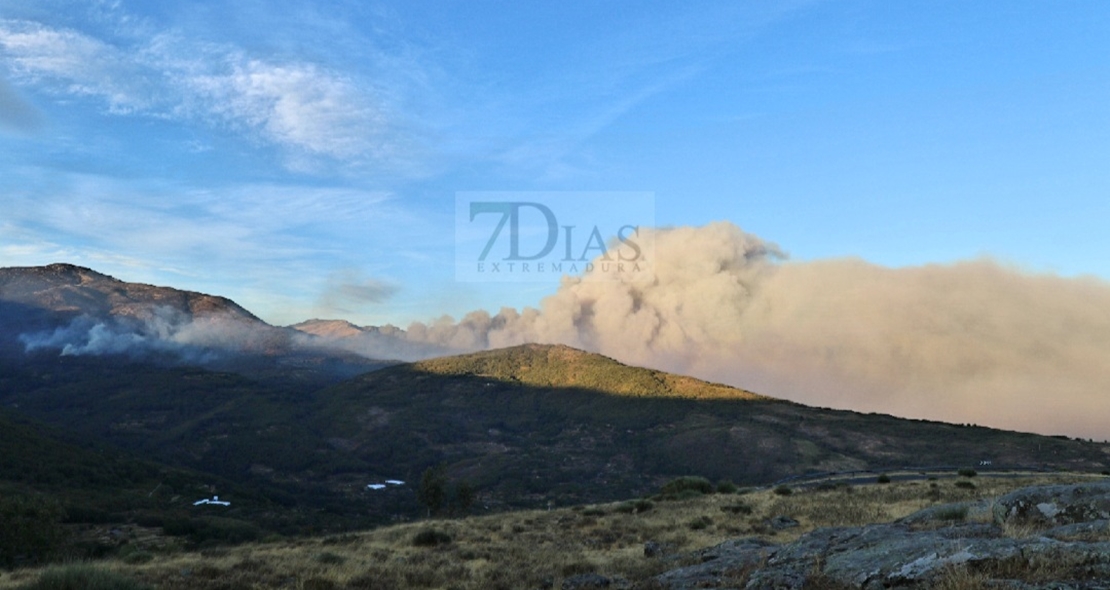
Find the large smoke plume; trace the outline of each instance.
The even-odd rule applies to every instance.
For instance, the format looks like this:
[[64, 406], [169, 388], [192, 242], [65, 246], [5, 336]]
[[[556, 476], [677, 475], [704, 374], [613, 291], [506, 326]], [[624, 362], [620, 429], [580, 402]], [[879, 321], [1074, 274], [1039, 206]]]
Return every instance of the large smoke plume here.
[[725, 222], [698, 228], [684, 227], [649, 231], [655, 239], [654, 281], [628, 277], [597, 281], [569, 278], [536, 309], [471, 312], [459, 322], [447, 317], [401, 329], [390, 326], [360, 329], [346, 324], [343, 332], [318, 331], [316, 336], [247, 323], [156, 314], [140, 323], [102, 324], [83, 319], [56, 331], [24, 335], [27, 348], [58, 348], [69, 354], [117, 353], [136, 350], [170, 350], [185, 355], [237, 349], [266, 350], [279, 341], [290, 350], [343, 349], [373, 358], [407, 360], [532, 342], [565, 344], [605, 354], [627, 363], [693, 375], [808, 404], [1029, 431], [1107, 439], [1110, 416], [1110, 285], [1100, 280], [1028, 273], [987, 259], [905, 268], [886, 268], [853, 258], [791, 263], [776, 247]]
[[433, 352], [494, 348], [527, 342], [560, 343], [599, 352], [625, 362], [698, 376], [809, 404], [1048, 433], [1067, 433], [1106, 440], [1110, 409], [1110, 285], [1100, 280], [1028, 273], [985, 259], [942, 265], [887, 269], [855, 258], [791, 263], [774, 246], [725, 222], [698, 228], [656, 229], [654, 282], [568, 279], [536, 309], [473, 312], [457, 323], [446, 318], [429, 324], [418, 323], [388, 335], [418, 354], [417, 343], [433, 346]]

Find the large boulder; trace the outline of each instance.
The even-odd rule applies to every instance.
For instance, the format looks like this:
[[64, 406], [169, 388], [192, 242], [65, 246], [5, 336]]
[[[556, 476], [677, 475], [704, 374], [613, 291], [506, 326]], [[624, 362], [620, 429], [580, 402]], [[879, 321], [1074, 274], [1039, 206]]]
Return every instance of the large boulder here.
[[995, 521], [1049, 527], [1110, 519], [1110, 481], [1084, 484], [1045, 486], [1026, 488], [1008, 494], [997, 499], [994, 508]]

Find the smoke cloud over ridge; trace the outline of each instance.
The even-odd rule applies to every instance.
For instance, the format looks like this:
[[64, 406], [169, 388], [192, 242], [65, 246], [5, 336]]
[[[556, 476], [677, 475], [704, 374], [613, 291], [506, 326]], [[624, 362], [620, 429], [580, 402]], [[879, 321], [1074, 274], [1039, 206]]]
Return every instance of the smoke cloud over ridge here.
[[[988, 259], [891, 269], [852, 258], [793, 263], [774, 245], [725, 222], [705, 226], [647, 230], [655, 241], [654, 281], [637, 276], [594, 281], [570, 277], [537, 308], [474, 311], [458, 321], [448, 317], [402, 329], [393, 326], [359, 327], [341, 321], [311, 321], [296, 325], [297, 331], [217, 316], [186, 317], [166, 308], [144, 318], [78, 319], [58, 329], [21, 335], [26, 349], [53, 348], [68, 354], [139, 354], [143, 351], [167, 352], [187, 360], [229, 351], [294, 352], [341, 350], [376, 359], [411, 360], [532, 342], [564, 344], [607, 355], [626, 363], [692, 375], [807, 404], [1106, 440], [1110, 401], [1110, 285], [1102, 280], [1027, 273]], [[389, 289], [363, 280], [355, 296], [373, 300], [388, 296]]]
[[392, 333], [391, 338], [453, 350], [495, 348], [527, 342], [561, 343], [605, 354], [623, 362], [689, 374], [808, 404], [1050, 433], [1067, 433], [1105, 439], [1110, 400], [1110, 285], [1097, 279], [1029, 274], [988, 259], [906, 268], [886, 268], [853, 258], [791, 263], [776, 247], [725, 222], [706, 226], [656, 230], [655, 282], [585, 281], [569, 278], [536, 309], [473, 312], [457, 323], [447, 318]]

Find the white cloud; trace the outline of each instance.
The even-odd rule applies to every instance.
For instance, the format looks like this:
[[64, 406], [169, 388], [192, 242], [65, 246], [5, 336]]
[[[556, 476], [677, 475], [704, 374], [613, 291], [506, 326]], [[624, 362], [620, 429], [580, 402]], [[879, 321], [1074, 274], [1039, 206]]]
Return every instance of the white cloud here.
[[203, 121], [243, 133], [253, 140], [281, 147], [287, 155], [287, 165], [308, 169], [319, 158], [345, 164], [404, 169], [411, 140], [395, 121], [399, 119], [384, 97], [389, 94], [375, 84], [307, 61], [261, 59], [229, 44], [198, 43], [169, 31], [130, 40], [108, 42], [72, 29], [54, 28], [36, 22], [0, 20], [0, 56], [7, 58], [14, 78], [26, 84], [41, 86], [57, 94], [95, 97], [104, 101], [110, 114], [135, 114], [190, 121]]
[[59, 90], [72, 94], [100, 97], [106, 101], [111, 112], [124, 113], [148, 109], [151, 105], [140, 72], [141, 68], [122, 51], [98, 40], [71, 30], [52, 29], [37, 23], [13, 21], [0, 21], [0, 46], [7, 57], [16, 76], [32, 82], [52, 82], [59, 85]]
[[373, 100], [369, 89], [360, 87], [354, 80], [310, 63], [275, 64], [233, 53], [223, 58], [227, 65], [224, 70], [199, 72], [181, 79], [182, 93], [204, 113], [213, 116], [234, 127], [249, 130], [258, 138], [275, 144], [297, 148], [308, 154], [348, 161], [364, 159], [387, 161], [400, 155], [398, 133], [390, 122], [387, 108], [379, 101]]

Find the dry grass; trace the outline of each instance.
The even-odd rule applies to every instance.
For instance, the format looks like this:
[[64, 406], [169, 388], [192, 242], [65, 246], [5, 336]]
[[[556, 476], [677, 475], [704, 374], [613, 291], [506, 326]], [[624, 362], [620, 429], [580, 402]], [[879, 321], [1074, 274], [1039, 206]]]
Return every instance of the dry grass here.
[[[934, 504], [993, 497], [1024, 486], [1077, 481], [1077, 475], [1061, 475], [1007, 479], [978, 478], [974, 491], [956, 487], [953, 481], [897, 483], [799, 491], [785, 497], [767, 490], [740, 495], [716, 494], [682, 501], [654, 502], [651, 508], [640, 512], [620, 503], [541, 511], [524, 511], [454, 520], [432, 520], [331, 537], [299, 539], [190, 552], [151, 549], [154, 556], [149, 562], [128, 564], [121, 560], [101, 561], [98, 566], [168, 590], [183, 588], [293, 588], [306, 590], [415, 588], [473, 590], [558, 587], [567, 576], [593, 572], [636, 582], [683, 564], [682, 560], [644, 557], [644, 543], [659, 542], [676, 555], [711, 546], [736, 536], [759, 536], [778, 542], [787, 542], [815, 528], [826, 526], [851, 526], [893, 520]], [[978, 588], [979, 573], [953, 571], [940, 587], [958, 589]], [[38, 570], [22, 570], [0, 575], [0, 589], [17, 588], [37, 578]], [[434, 529], [452, 540], [430, 546], [416, 546], [413, 538], [426, 529]], [[796, 519], [800, 526], [774, 532], [765, 521], [779, 515]]]

